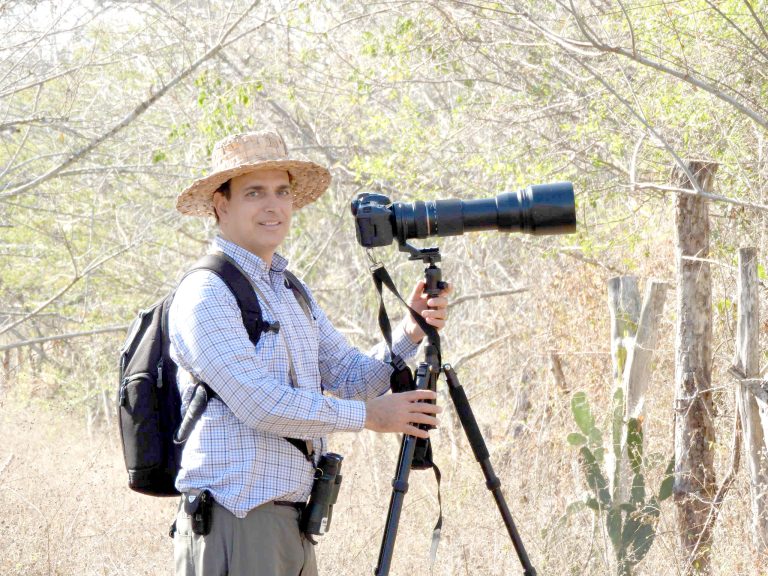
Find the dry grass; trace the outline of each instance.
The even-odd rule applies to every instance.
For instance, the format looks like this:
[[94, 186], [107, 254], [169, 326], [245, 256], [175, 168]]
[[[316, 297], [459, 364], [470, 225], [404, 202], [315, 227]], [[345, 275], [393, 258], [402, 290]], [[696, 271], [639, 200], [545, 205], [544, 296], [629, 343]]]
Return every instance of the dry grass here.
[[[0, 532], [0, 575], [103, 575], [166, 574], [172, 572], [172, 543], [166, 534], [175, 509], [175, 499], [152, 499], [128, 491], [115, 431], [102, 428], [90, 437], [81, 418], [8, 399], [2, 408], [0, 461], [2, 485]], [[541, 574], [610, 574], [604, 555], [605, 542], [593, 533], [591, 516], [585, 513], [572, 518], [563, 526], [554, 527], [568, 503], [579, 496], [583, 486], [571, 449], [564, 444], [564, 432], [571, 427], [565, 398], [536, 402], [526, 421], [521, 421], [516, 437], [506, 437], [491, 415], [502, 415], [512, 409], [509, 399], [495, 400], [483, 395], [471, 399], [482, 419], [496, 470], [503, 483], [505, 495], [533, 562]], [[444, 520], [442, 539], [433, 575], [497, 575], [522, 573], [494, 503], [464, 438], [459, 441], [456, 460], [451, 460], [450, 416], [446, 413], [441, 430], [434, 435], [435, 456], [444, 473], [442, 488]], [[397, 439], [368, 433], [339, 435], [333, 447], [346, 456], [344, 483], [331, 534], [321, 540], [318, 550], [322, 574], [369, 575], [376, 563], [398, 449]], [[391, 574], [429, 573], [428, 553], [432, 527], [438, 514], [434, 479], [430, 472], [413, 472], [398, 536]], [[744, 472], [728, 497], [716, 535], [716, 575], [755, 575], [765, 573], [747, 542], [748, 491]], [[637, 574], [677, 574], [680, 562], [673, 539], [674, 509], [670, 503], [664, 504], [661, 536]], [[471, 396], [469, 374], [462, 374]]]

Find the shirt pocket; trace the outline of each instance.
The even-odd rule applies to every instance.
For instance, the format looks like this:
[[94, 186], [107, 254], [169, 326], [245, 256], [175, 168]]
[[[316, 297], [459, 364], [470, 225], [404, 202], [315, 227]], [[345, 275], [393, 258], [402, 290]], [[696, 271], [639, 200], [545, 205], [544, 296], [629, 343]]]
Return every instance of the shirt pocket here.
[[[262, 333], [256, 346], [255, 351], [259, 367], [263, 368], [267, 374], [276, 379], [280, 384], [285, 385], [289, 384], [289, 364], [287, 351], [284, 342], [284, 336], [279, 333], [285, 328], [281, 326], [278, 332], [272, 331], [267, 331]], [[269, 322], [275, 322], [272, 319], [264, 318]]]

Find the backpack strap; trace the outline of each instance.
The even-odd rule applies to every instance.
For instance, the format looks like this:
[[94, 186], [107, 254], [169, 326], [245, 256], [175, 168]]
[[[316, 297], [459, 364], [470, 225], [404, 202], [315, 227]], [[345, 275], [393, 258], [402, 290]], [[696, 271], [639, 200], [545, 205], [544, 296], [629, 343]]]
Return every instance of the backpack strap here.
[[185, 275], [201, 269], [213, 272], [221, 278], [235, 297], [242, 316], [243, 322], [251, 342], [256, 346], [262, 333], [271, 329], [271, 324], [263, 321], [261, 307], [249, 281], [235, 264], [230, 261], [227, 257], [220, 253], [207, 254], [199, 259]]
[[314, 317], [311, 311], [311, 300], [304, 286], [292, 272], [286, 269], [283, 273], [286, 279], [286, 284], [290, 287], [308, 319], [312, 320]]

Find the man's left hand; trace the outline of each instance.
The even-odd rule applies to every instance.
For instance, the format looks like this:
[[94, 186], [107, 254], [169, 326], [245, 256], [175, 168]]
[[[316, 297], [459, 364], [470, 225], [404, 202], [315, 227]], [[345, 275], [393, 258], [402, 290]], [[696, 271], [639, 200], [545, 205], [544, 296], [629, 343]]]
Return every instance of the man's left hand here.
[[[429, 325], [433, 326], [439, 331], [445, 326], [448, 314], [448, 301], [447, 297], [452, 291], [452, 287], [449, 283], [436, 297], [430, 297], [424, 292], [425, 284], [424, 280], [420, 280], [414, 288], [407, 301], [410, 307], [412, 308], [424, 318]], [[405, 319], [405, 323], [404, 330], [413, 343], [418, 343], [423, 339], [425, 335], [423, 331], [412, 317], [408, 314]]]

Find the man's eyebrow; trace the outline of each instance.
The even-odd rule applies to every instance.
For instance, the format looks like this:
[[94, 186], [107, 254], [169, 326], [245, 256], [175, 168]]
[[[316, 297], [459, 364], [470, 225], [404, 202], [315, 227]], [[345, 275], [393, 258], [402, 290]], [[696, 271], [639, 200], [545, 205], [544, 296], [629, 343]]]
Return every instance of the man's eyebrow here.
[[[252, 190], [259, 191], [263, 191], [267, 189], [267, 187], [263, 185], [257, 184], [252, 184], [246, 186], [243, 190], [244, 192]], [[290, 184], [282, 184], [276, 189], [281, 190], [289, 189], [291, 188]]]

